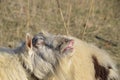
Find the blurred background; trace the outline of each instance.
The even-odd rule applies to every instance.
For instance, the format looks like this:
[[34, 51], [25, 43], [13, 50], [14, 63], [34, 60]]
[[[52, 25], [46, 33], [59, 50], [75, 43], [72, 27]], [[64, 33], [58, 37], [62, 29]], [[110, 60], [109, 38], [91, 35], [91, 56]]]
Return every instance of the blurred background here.
[[34, 35], [34, 34], [38, 33], [42, 30], [47, 31], [54, 34], [58, 34], [71, 35], [90, 43], [92, 43], [103, 49], [107, 50], [116, 62], [120, 72], [120, 0], [0, 0], [0, 46], [10, 47], [12, 48], [16, 46], [21, 41], [25, 39], [25, 35], [28, 31], [29, 32]]

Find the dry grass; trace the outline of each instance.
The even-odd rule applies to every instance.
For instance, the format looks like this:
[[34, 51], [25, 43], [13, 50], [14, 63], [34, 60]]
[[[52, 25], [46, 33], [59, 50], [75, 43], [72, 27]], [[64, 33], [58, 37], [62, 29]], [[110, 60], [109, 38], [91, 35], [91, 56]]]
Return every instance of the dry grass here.
[[[0, 45], [3, 46], [10, 46], [14, 47], [17, 43], [24, 39], [25, 35], [27, 32], [31, 32], [33, 34], [40, 32], [41, 30], [45, 30], [52, 33], [57, 34], [69, 34], [75, 36], [88, 42], [90, 42], [94, 43], [100, 47], [106, 49], [113, 57], [118, 63], [118, 67], [120, 67], [120, 34], [119, 36], [120, 26], [120, 0], [47, 0], [49, 1], [43, 0], [0, 0]], [[96, 37], [94, 36], [98, 36], [103, 39], [100, 39], [94, 38]], [[111, 45], [114, 44], [116, 45]]]

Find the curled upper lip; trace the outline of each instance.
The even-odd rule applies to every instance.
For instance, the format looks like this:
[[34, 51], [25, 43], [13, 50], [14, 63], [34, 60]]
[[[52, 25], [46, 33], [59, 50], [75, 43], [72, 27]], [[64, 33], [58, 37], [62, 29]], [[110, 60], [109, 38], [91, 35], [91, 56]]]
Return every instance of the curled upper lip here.
[[69, 50], [72, 49], [73, 49], [74, 41], [75, 40], [70, 40], [67, 46], [67, 47], [64, 48], [63, 52], [69, 49]]

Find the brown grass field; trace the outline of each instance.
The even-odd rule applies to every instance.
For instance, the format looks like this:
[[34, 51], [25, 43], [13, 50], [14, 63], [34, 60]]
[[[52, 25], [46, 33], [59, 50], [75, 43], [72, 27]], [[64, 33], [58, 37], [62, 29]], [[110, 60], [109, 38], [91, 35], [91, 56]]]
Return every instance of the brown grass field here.
[[108, 51], [112, 57], [117, 63], [120, 72], [120, 23], [120, 0], [0, 0], [0, 46], [10, 47], [14, 47], [21, 41], [25, 39], [25, 34], [28, 32], [35, 34], [41, 31], [42, 30], [47, 31], [54, 34], [63, 34], [67, 35], [68, 34], [94, 44], [101, 48], [102, 48]]

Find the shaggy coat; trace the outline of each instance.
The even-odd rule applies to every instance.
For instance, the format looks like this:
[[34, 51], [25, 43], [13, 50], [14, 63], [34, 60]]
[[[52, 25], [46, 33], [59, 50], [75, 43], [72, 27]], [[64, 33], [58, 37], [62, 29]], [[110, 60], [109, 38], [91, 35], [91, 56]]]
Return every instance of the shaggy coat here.
[[33, 74], [30, 75], [29, 73], [33, 71], [33, 66], [34, 62], [33, 64], [34, 60], [33, 62], [34, 55], [33, 57], [34, 53], [33, 55], [33, 49], [31, 43], [32, 42], [30, 37], [28, 34], [26, 37], [26, 41], [24, 42], [19, 46], [14, 49], [4, 48], [0, 48], [0, 80], [28, 80], [29, 78], [33, 80], [35, 79], [31, 78], [34, 76], [30, 76]]
[[[91, 44], [89, 44], [76, 38], [72, 37], [56, 35], [46, 34], [39, 34], [33, 37], [33, 38], [29, 35], [26, 36], [26, 41], [20, 45], [20, 46], [14, 49], [12, 49], [0, 48], [0, 80], [119, 80], [117, 70], [114, 63], [113, 62], [108, 54], [103, 50], [102, 50]], [[74, 40], [74, 46], [72, 45], [73, 43]], [[74, 51], [71, 49], [74, 48]]]
[[2, 50], [2, 52], [0, 52], [0, 80], [28, 80], [27, 77], [26, 73], [24, 69], [19, 60], [18, 56], [13, 53], [9, 53], [5, 51]]
[[74, 45], [74, 51], [72, 56], [70, 60], [71, 63], [74, 63], [71, 65], [74, 65], [74, 77], [75, 79], [73, 80], [118, 80], [119, 78], [116, 67], [114, 63], [110, 57], [107, 52], [91, 44], [85, 42], [73, 37], [68, 37], [71, 38], [74, 40], [75, 44]]
[[[52, 76], [47, 76], [43, 79], [46, 80], [119, 80], [117, 70], [115, 64], [110, 57], [107, 52], [101, 49], [100, 49], [92, 44], [87, 43], [83, 41], [73, 37], [63, 36], [57, 35], [59, 36], [48, 34], [39, 34], [33, 38], [33, 45], [35, 42], [35, 45], [37, 49], [36, 50], [40, 55], [42, 60], [48, 63], [45, 65], [48, 65], [49, 64], [53, 66], [49, 69], [51, 69], [49, 73]], [[73, 45], [74, 50], [73, 52], [69, 52], [65, 53], [61, 52], [61, 46], [63, 45], [65, 46], [69, 44], [64, 45], [63, 40], [65, 39], [70, 40], [74, 40], [74, 47]], [[42, 44], [40, 44], [41, 40], [43, 41]], [[61, 43], [62, 41], [62, 45]], [[46, 66], [45, 68], [47, 68]], [[45, 73], [44, 75], [46, 75]], [[39, 74], [38, 76], [40, 76]], [[58, 45], [60, 46], [57, 46]]]

